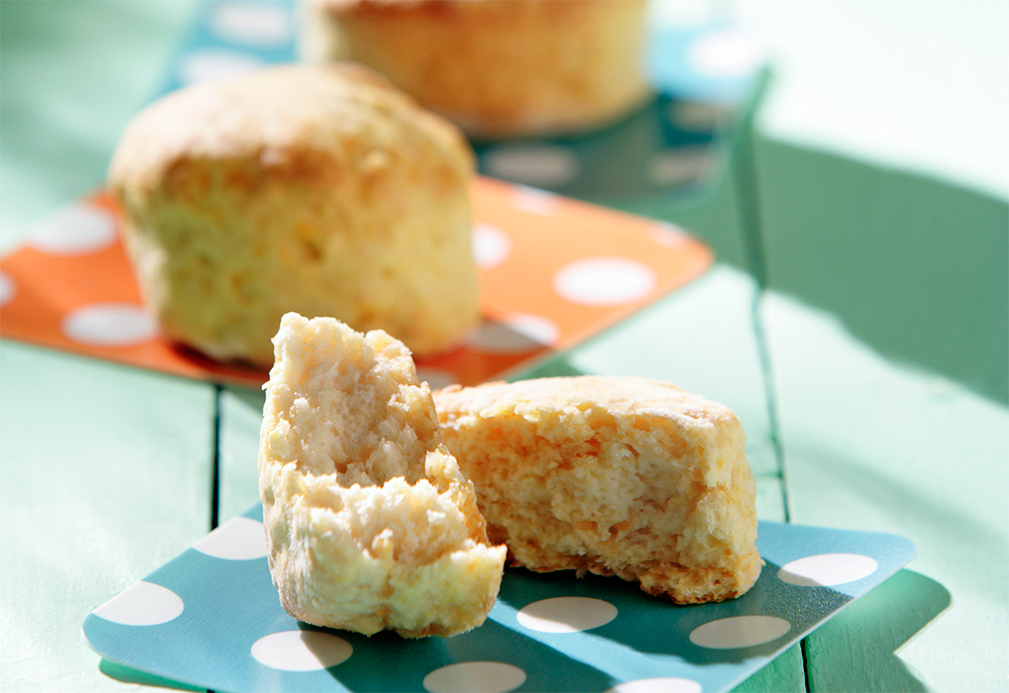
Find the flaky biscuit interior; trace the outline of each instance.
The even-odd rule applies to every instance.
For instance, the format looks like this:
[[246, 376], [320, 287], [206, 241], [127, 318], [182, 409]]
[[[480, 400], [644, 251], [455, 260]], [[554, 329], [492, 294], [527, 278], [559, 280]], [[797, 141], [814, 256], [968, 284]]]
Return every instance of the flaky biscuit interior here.
[[460, 634], [482, 623], [496, 600], [506, 549], [488, 544], [485, 522], [477, 507], [472, 484], [462, 477], [455, 459], [443, 445], [428, 384], [418, 382], [409, 350], [382, 330], [362, 334], [331, 318], [306, 319], [291, 313], [285, 316], [275, 340], [277, 358], [269, 380], [261, 436], [259, 475], [271, 573], [285, 610], [304, 622], [370, 634], [390, 628], [407, 637]]
[[450, 387], [434, 394], [446, 444], [475, 488], [493, 540], [507, 542], [511, 562], [538, 571], [573, 569], [637, 581], [645, 591], [684, 603], [715, 601], [739, 596], [750, 588], [760, 573], [762, 561], [756, 549], [757, 525], [754, 478], [744, 453], [744, 433], [739, 420], [728, 408], [662, 382], [642, 379], [583, 376], [488, 384], [470, 388]]

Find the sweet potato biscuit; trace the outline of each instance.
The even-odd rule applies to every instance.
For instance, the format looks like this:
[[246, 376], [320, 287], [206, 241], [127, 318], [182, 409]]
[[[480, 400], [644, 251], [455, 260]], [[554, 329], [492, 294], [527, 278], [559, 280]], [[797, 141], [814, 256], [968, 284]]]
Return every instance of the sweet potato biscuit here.
[[284, 313], [335, 317], [361, 331], [384, 329], [419, 355], [433, 354], [456, 346], [479, 320], [477, 269], [472, 256], [469, 188], [474, 166], [472, 151], [456, 126], [423, 109], [374, 72], [357, 64], [320, 66], [282, 65], [187, 87], [162, 97], [136, 115], [124, 130], [110, 165], [107, 184], [125, 211], [124, 237], [142, 292], [166, 336], [220, 360], [243, 360], [270, 367], [273, 362], [272, 338]]
[[537, 571], [572, 569], [638, 581], [644, 591], [686, 604], [738, 597], [752, 587], [763, 565], [755, 545], [757, 533], [754, 478], [744, 454], [744, 433], [738, 418], [725, 407], [662, 382], [633, 378], [578, 376], [489, 384], [467, 388], [452, 386], [434, 394], [445, 442], [473, 484], [492, 539], [508, 543], [510, 562]]
[[464, 479], [442, 440], [427, 383], [419, 384], [409, 350], [380, 329], [364, 335], [331, 318], [309, 319], [290, 313], [284, 317], [275, 339], [276, 361], [268, 383], [259, 455], [259, 475], [270, 568], [284, 608], [294, 617], [309, 623], [371, 634], [391, 628], [408, 637], [460, 634], [482, 623], [497, 597], [506, 553], [505, 547], [488, 544], [485, 521], [478, 509], [472, 484]]
[[477, 139], [579, 132], [595, 129], [621, 118], [645, 102], [651, 93], [643, 70], [647, 3], [639, 0], [306, 0], [302, 46], [305, 57], [311, 61], [352, 60], [371, 66], [425, 106], [456, 123]]

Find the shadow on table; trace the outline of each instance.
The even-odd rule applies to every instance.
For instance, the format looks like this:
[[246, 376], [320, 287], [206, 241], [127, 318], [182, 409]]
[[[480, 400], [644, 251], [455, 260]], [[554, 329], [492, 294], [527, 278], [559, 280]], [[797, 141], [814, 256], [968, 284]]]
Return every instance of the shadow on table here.
[[99, 664], [99, 671], [109, 677], [123, 683], [185, 691], [194, 691], [203, 692], [208, 689], [192, 686], [153, 675], [102, 658]]
[[777, 140], [755, 133], [753, 117], [759, 98], [738, 125], [727, 172], [708, 195], [689, 205], [627, 209], [665, 219], [685, 228], [710, 245], [719, 261], [750, 272], [762, 287], [789, 294], [838, 316], [853, 334], [889, 358], [945, 376], [996, 402], [1009, 405], [1009, 204], [1006, 199], [947, 180]]
[[[633, 652], [689, 667], [740, 665], [747, 666], [757, 660], [775, 657], [852, 601], [853, 597], [830, 588], [790, 585], [777, 579], [780, 566], [769, 561], [764, 566], [760, 578], [746, 594], [726, 601], [687, 605], [677, 604], [663, 597], [653, 597], [642, 591], [637, 584], [614, 577], [603, 577], [590, 574], [576, 580], [570, 571], [539, 573], [515, 569], [502, 584], [499, 600], [517, 608], [538, 600], [570, 595], [602, 600], [616, 607], [621, 617], [585, 632], [585, 638], [599, 641], [599, 648], [624, 653]], [[754, 644], [722, 647], [696, 644], [694, 634], [701, 628], [716, 622], [740, 617], [766, 618], [785, 623], [783, 631], [756, 638]], [[736, 634], [753, 635], [765, 626], [753, 623], [739, 626]], [[567, 646], [557, 637], [545, 636], [559, 649]]]
[[1007, 201], [945, 181], [854, 161], [833, 154], [762, 140], [757, 149], [761, 180], [763, 237], [768, 287], [790, 293], [840, 316], [852, 332], [888, 356], [943, 374], [998, 402], [1009, 404], [1009, 236], [1006, 231], [1009, 214]]
[[806, 641], [806, 667], [812, 690], [925, 691], [930, 689], [896, 653], [915, 638], [951, 606], [951, 595], [942, 585], [928, 577], [904, 568], [844, 610], [837, 617], [809, 636]]
[[[436, 637], [411, 640], [386, 631], [371, 636], [367, 646], [355, 647], [355, 667], [330, 668], [333, 678], [350, 691], [422, 691], [430, 689], [426, 676], [435, 676], [449, 666], [464, 663], [505, 663], [492, 676], [504, 676], [503, 682], [520, 671], [519, 677], [506, 686], [499, 681], [495, 689], [486, 672], [472, 674], [457, 672], [451, 677], [453, 690], [520, 690], [570, 692], [608, 690], [617, 682], [611, 675], [587, 663], [489, 618], [482, 626], [468, 633], [448, 638]], [[340, 634], [354, 644], [364, 640], [363, 636]]]

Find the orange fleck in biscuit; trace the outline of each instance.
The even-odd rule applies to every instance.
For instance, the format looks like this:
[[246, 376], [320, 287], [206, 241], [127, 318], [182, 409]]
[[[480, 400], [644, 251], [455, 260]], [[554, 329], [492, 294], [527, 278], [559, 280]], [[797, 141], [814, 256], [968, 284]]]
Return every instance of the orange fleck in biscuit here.
[[473, 484], [492, 540], [508, 543], [510, 562], [537, 571], [572, 569], [638, 581], [644, 591], [686, 604], [722, 600], [743, 595], [757, 579], [763, 562], [756, 549], [757, 525], [754, 478], [744, 453], [744, 429], [730, 409], [657, 380], [579, 375], [467, 387], [452, 386], [434, 394], [445, 442]]

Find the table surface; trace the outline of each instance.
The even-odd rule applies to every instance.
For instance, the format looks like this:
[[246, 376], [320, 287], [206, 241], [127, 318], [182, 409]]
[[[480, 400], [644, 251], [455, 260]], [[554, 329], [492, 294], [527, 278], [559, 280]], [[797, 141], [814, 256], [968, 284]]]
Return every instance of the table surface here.
[[[847, 151], [838, 141], [815, 141], [829, 126], [795, 127], [793, 140], [780, 133], [802, 119], [792, 108], [802, 93], [802, 79], [788, 82], [731, 170], [749, 172], [759, 191], [756, 229], [751, 205], [755, 192], [726, 184], [694, 208], [669, 210], [669, 217], [692, 228], [715, 248], [720, 262], [690, 285], [542, 367], [544, 371], [637, 375], [665, 379], [731, 406], [745, 424], [761, 519], [901, 534], [915, 542], [919, 553], [912, 563], [741, 685], [740, 690], [1009, 690], [1009, 394], [1006, 390], [1006, 303], [1009, 293], [1006, 202], [987, 160], [1005, 153], [997, 142], [973, 164], [960, 157], [944, 178], [942, 154], [901, 167], [900, 144], [874, 158], [872, 136]], [[263, 393], [184, 380], [3, 340], [0, 344], [0, 445], [2, 585], [0, 639], [2, 690], [123, 690], [157, 684], [102, 660], [85, 645], [79, 629], [86, 614], [258, 500], [254, 468]], [[1, 2], [2, 50], [0, 89], [0, 249], [13, 248], [42, 216], [98, 188], [118, 133], [133, 112], [157, 91], [166, 64], [195, 7], [192, 2], [106, 2]], [[797, 24], [769, 33], [790, 71], [803, 51]], [[989, 27], [973, 34], [952, 23], [945, 46], [991, 41]], [[998, 4], [974, 3], [972, 10], [994, 22], [1006, 18]], [[763, 22], [788, 14], [790, 3], [769, 3]], [[937, 22], [952, 4], [926, 3], [927, 20]], [[956, 221], [955, 244], [935, 228]], [[836, 2], [823, 4], [822, 18], [841, 15]], [[994, 76], [1006, 76], [1003, 52]], [[810, 123], [827, 117], [813, 109]]]

